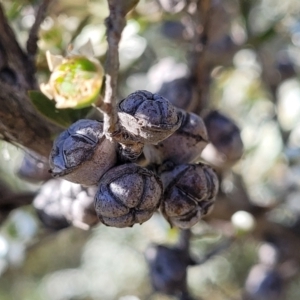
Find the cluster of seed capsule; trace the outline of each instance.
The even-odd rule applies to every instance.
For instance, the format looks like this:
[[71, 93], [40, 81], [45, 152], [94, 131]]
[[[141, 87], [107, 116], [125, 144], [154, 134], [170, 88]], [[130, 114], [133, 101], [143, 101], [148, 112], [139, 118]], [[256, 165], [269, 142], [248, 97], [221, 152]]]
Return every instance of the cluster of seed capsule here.
[[[60, 225], [71, 223], [80, 227], [89, 227], [100, 222], [108, 226], [123, 228], [132, 226], [137, 223], [141, 224], [150, 219], [155, 212], [159, 210], [172, 227], [189, 228], [194, 225], [204, 216], [209, 213], [213, 206], [219, 185], [216, 173], [209, 165], [198, 162], [202, 151], [208, 143], [208, 135], [203, 119], [195, 114], [176, 108], [172, 103], [162, 96], [145, 91], [136, 91], [118, 103], [118, 125], [126, 139], [123, 145], [106, 138], [101, 121], [85, 119], [80, 120], [73, 124], [59, 135], [54, 142], [50, 157], [50, 169], [53, 177], [67, 180], [73, 187], [65, 189], [64, 195], [53, 197], [62, 193], [61, 184], [67, 185], [64, 180], [56, 181], [49, 181], [34, 202], [41, 218], [48, 222], [52, 212], [57, 216], [59, 211]], [[45, 195], [54, 189], [52, 200], [45, 203]], [[84, 194], [88, 196], [86, 201], [78, 199]], [[130, 151], [131, 147], [139, 151]], [[143, 159], [136, 159], [140, 154]], [[86, 212], [80, 215], [82, 211]]]

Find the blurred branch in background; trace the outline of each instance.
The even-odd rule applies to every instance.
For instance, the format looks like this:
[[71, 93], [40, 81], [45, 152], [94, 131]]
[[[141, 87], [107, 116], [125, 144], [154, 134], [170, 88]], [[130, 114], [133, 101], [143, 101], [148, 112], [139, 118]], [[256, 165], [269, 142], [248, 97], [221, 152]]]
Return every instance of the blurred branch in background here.
[[39, 4], [35, 18], [34, 24], [32, 26], [29, 33], [28, 38], [26, 45], [27, 53], [29, 57], [30, 61], [31, 59], [34, 65], [34, 59], [36, 55], [38, 48], [37, 41], [38, 43], [38, 33], [40, 29], [41, 24], [44, 20], [47, 14], [47, 10], [52, 0], [42, 0], [41, 4]]
[[196, 6], [192, 8], [191, 16], [193, 25], [193, 33], [191, 63], [190, 61], [191, 74], [197, 91], [198, 101], [197, 100], [198, 106], [193, 110], [198, 113], [204, 108], [208, 106], [208, 92], [210, 72], [211, 70], [205, 57], [208, 47], [210, 40], [210, 35], [209, 37], [210, 29], [210, 25], [214, 23], [213, 14], [212, 12], [214, 8], [211, 0], [206, 0], [204, 1], [198, 1]]
[[0, 223], [3, 224], [3, 223], [6, 219], [11, 211], [20, 207], [31, 204], [36, 194], [32, 192], [20, 192], [18, 193], [12, 190], [7, 184], [2, 181], [0, 183]]

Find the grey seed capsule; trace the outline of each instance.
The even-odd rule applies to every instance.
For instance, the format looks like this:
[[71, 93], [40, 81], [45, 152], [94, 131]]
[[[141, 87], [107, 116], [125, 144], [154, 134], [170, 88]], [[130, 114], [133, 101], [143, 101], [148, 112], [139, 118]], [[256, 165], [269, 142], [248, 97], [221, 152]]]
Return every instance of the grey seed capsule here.
[[94, 198], [97, 188], [93, 186], [87, 188], [81, 187], [81, 191], [73, 199], [73, 201], [69, 202], [66, 201], [64, 207], [64, 214], [68, 221], [73, 225], [82, 229], [87, 230], [91, 227], [98, 224], [99, 220], [96, 214], [94, 206]]
[[235, 123], [229, 118], [217, 111], [212, 111], [205, 116], [204, 115], [204, 120], [207, 130], [208, 134], [211, 144], [203, 151], [202, 156], [206, 161], [214, 165], [214, 166], [223, 168], [230, 167], [242, 157], [244, 148], [239, 129]]
[[94, 210], [94, 197], [96, 190], [95, 186], [86, 188], [74, 183], [60, 179], [53, 179], [46, 182], [41, 188], [38, 195], [34, 199], [33, 205], [36, 209], [39, 217], [46, 227], [57, 230], [64, 228], [70, 225], [73, 225], [82, 229], [88, 229], [100, 222]]
[[214, 170], [210, 166], [200, 163], [198, 164], [186, 164], [178, 165], [168, 171], [162, 172], [161, 176], [164, 188], [164, 197], [161, 206], [161, 211], [163, 215], [168, 221], [172, 225], [185, 229], [189, 228], [196, 224], [201, 218], [209, 213], [212, 209], [219, 186], [218, 179]]
[[83, 119], [85, 120], [80, 120], [73, 124], [66, 130], [60, 134], [54, 142], [53, 148], [50, 157], [50, 162], [51, 172], [53, 177], [61, 177], [66, 180], [88, 186], [97, 184], [102, 175], [109, 169], [116, 164], [116, 144], [106, 139], [103, 130], [103, 123], [97, 121]]
[[19, 168], [17, 171], [17, 175], [22, 179], [31, 182], [38, 182], [47, 180], [51, 178], [51, 176], [49, 172], [49, 161], [39, 155], [28, 150], [24, 155], [23, 159]]
[[163, 84], [158, 92], [158, 94], [164, 97], [170, 101], [175, 107], [182, 109], [188, 112], [192, 112], [196, 106], [198, 101], [198, 98], [193, 85], [190, 78], [182, 77], [169, 82], [162, 83]]
[[183, 119], [182, 124], [176, 132], [166, 139], [156, 145], [145, 145], [144, 150], [144, 154], [147, 160], [151, 163], [160, 164], [168, 160], [174, 162], [175, 164], [188, 163], [195, 162], [199, 158], [202, 151], [208, 143], [208, 137], [207, 133], [206, 128], [202, 119], [198, 116], [192, 113], [185, 113]]
[[108, 226], [119, 227], [119, 228], [132, 226], [136, 223], [142, 224], [150, 218], [159, 206], [162, 195], [162, 184], [159, 178], [152, 172], [135, 164], [124, 164], [113, 168], [106, 173], [101, 179], [99, 183], [98, 190], [95, 196], [95, 210], [101, 222]]
[[55, 230], [59, 230], [68, 227], [70, 224], [67, 219], [63, 213], [63, 208], [61, 200], [62, 196], [60, 186], [62, 181], [55, 179], [51, 179], [44, 184], [41, 188], [38, 194], [33, 201], [33, 205], [37, 212], [39, 219], [41, 220], [45, 227]]
[[151, 282], [154, 289], [159, 292], [170, 295], [178, 295], [186, 291], [187, 287], [187, 267], [193, 264], [193, 261], [187, 253], [181, 249], [176, 248], [172, 248], [162, 245], [153, 245], [146, 250], [145, 255], [149, 266], [150, 272]]
[[166, 99], [159, 95], [151, 93], [147, 91], [138, 91], [131, 94], [120, 102], [118, 115], [120, 124], [129, 134], [133, 134], [136, 141], [147, 144], [155, 144], [163, 140], [175, 132], [180, 126], [182, 119], [182, 113], [176, 110], [174, 106]]

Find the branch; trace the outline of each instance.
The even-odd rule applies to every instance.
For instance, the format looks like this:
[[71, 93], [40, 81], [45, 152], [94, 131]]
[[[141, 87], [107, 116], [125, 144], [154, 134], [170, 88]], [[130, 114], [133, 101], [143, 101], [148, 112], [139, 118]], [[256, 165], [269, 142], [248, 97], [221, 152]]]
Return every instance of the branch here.
[[204, 107], [208, 104], [204, 100], [204, 96], [209, 88], [209, 72], [205, 56], [207, 49], [209, 37], [208, 34], [210, 25], [212, 21], [211, 16], [212, 7], [211, 0], [197, 1], [197, 8], [193, 16], [194, 23], [194, 37], [192, 53], [191, 68], [192, 77], [194, 77], [195, 85], [197, 88], [198, 98], [199, 100], [195, 109], [195, 113], [199, 113], [203, 107]]
[[117, 88], [117, 83], [119, 67], [119, 44], [121, 37], [122, 32], [126, 24], [126, 20], [125, 18], [126, 12], [124, 13], [122, 6], [118, 0], [108, 0], [109, 9], [110, 13], [106, 20], [107, 36], [108, 48], [106, 60], [105, 71], [106, 75], [105, 82], [105, 93], [104, 100], [100, 108], [104, 114], [104, 131], [108, 137], [112, 136], [114, 132], [118, 131], [117, 118], [116, 104]]
[[35, 196], [35, 193], [28, 192], [26, 193], [22, 193], [18, 194], [3, 198], [0, 201], [0, 211], [2, 212], [3, 210], [10, 211], [21, 206], [31, 204]]
[[34, 71], [35, 67], [33, 63], [23, 51], [17, 41], [13, 31], [9, 25], [0, 2], [0, 108], [0, 133], [6, 141], [31, 149], [43, 156], [48, 157], [52, 144], [52, 136], [60, 130], [59, 128], [54, 126], [37, 113], [30, 100], [27, 94], [28, 90], [34, 90], [37, 86]]
[[5, 198], [1, 198], [0, 203], [0, 224], [5, 220], [11, 211], [22, 206], [23, 206], [31, 204], [36, 194], [32, 193], [22, 193], [20, 194], [12, 195]]
[[100, 103], [98, 107], [104, 115], [104, 131], [107, 137], [111, 139], [112, 137], [120, 142], [122, 141], [122, 135], [118, 123], [118, 119], [116, 106], [117, 88], [117, 84], [119, 68], [119, 44], [122, 32], [126, 24], [126, 14], [136, 6], [139, 0], [130, 0], [124, 1], [112, 0], [108, 0], [109, 12], [110, 12], [108, 17], [105, 21], [108, 46], [105, 68], [105, 93], [103, 101], [99, 101]]
[[214, 257], [222, 252], [226, 250], [232, 245], [235, 240], [234, 238], [230, 238], [223, 241], [214, 249], [208, 253], [203, 257], [195, 262], [195, 266], [197, 265], [201, 265], [208, 261], [210, 259]]
[[[16, 81], [15, 84], [24, 87], [28, 87], [33, 85], [35, 81], [34, 74], [27, 71], [30, 66], [27, 56], [23, 51], [19, 45], [16, 39], [13, 31], [9, 25], [2, 6], [0, 2], [0, 77], [1, 81], [7, 80], [12, 79], [11, 81]], [[9, 75], [7, 76], [3, 75], [4, 70]], [[22, 74], [17, 74], [20, 70]]]
[[38, 9], [35, 19], [35, 21], [29, 33], [29, 34], [26, 47], [27, 49], [27, 53], [29, 57], [29, 59], [33, 61], [38, 49], [37, 45], [38, 37], [38, 32], [41, 24], [45, 18], [48, 7], [52, 0], [43, 0]]
[[52, 135], [55, 130], [51, 131], [46, 122], [42, 117], [38, 116], [36, 112], [30, 103], [26, 91], [14, 88], [7, 84], [0, 82], [0, 132], [8, 142], [28, 148], [38, 153], [43, 156], [48, 157], [52, 146]]
[[178, 239], [177, 247], [182, 250], [189, 254], [190, 242], [191, 234], [191, 230], [189, 229], [185, 229], [187, 230], [180, 230], [179, 241]]

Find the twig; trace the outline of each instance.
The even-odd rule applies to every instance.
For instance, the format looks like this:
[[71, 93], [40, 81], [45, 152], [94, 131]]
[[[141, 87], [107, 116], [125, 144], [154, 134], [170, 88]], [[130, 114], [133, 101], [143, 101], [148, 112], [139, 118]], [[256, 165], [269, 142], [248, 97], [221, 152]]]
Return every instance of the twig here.
[[188, 253], [189, 251], [190, 243], [191, 233], [190, 229], [186, 229], [188, 230], [181, 230], [178, 242], [178, 246], [177, 247], [182, 250]]
[[[235, 240], [235, 238], [230, 238], [221, 242], [218, 246], [208, 253], [203, 257], [197, 261], [194, 257], [191, 261], [193, 262], [189, 265], [192, 266], [201, 265], [211, 258], [230, 247]], [[183, 252], [187, 257], [191, 255], [189, 255], [190, 245], [190, 241], [192, 234], [190, 229], [186, 229], [188, 230], [182, 230], [181, 229], [179, 238], [176, 249], [177, 248], [183, 251]]]
[[18, 90], [6, 84], [0, 82], [0, 103], [1, 107], [0, 114], [0, 132], [5, 138], [9, 142], [15, 145], [19, 145], [32, 150], [45, 157], [48, 157], [52, 147], [52, 143], [50, 127], [47, 127], [47, 121], [36, 113], [30, 104], [26, 90], [22, 89]]
[[108, 46], [105, 68], [105, 93], [103, 101], [99, 101], [98, 107], [103, 114], [104, 130], [107, 138], [111, 139], [113, 138], [120, 143], [124, 142], [124, 138], [118, 123], [118, 119], [116, 105], [117, 89], [117, 85], [119, 66], [119, 44], [122, 32], [126, 24], [126, 14], [135, 7], [139, 0], [130, 0], [124, 1], [112, 0], [108, 0], [109, 11], [109, 15], [105, 22], [106, 26], [106, 31]]
[[80, 33], [81, 33], [84, 27], [90, 23], [91, 17], [90, 15], [86, 15], [80, 22], [78, 26], [74, 32], [72, 34], [71, 41], [70, 39], [70, 44], [72, 44]]
[[[203, 101], [204, 96], [209, 86], [208, 82], [207, 84], [209, 73], [207, 63], [205, 59], [209, 37], [208, 35], [209, 29], [211, 22], [211, 15], [212, 7], [211, 0], [204, 0], [202, 1], [197, 1], [197, 9], [192, 17], [194, 21], [194, 39], [192, 52], [191, 69], [191, 74], [197, 88], [198, 98], [199, 100], [195, 109], [195, 113], [199, 113], [203, 107], [207, 105], [206, 101]], [[198, 21], [201, 20], [201, 22]]]
[[27, 51], [28, 57], [30, 60], [34, 60], [34, 58], [37, 52], [38, 47], [37, 46], [38, 37], [38, 33], [40, 26], [44, 19], [45, 18], [48, 7], [52, 0], [43, 0], [38, 9], [33, 26], [32, 26], [30, 31], [29, 34], [26, 47]]
[[29, 193], [24, 193], [13, 195], [8, 196], [0, 200], [0, 224], [3, 223], [11, 211], [22, 206], [31, 204], [34, 198], [35, 194], [36, 193], [32, 193], [28, 192]]
[[[14, 33], [8, 22], [3, 7], [0, 1], [0, 59], [1, 57], [0, 64], [0, 68], [9, 67], [12, 60], [16, 66], [16, 69], [22, 70], [26, 63], [27, 57], [21, 48], [17, 41]], [[23, 82], [19, 82], [20, 85], [23, 85]], [[32, 73], [29, 78], [33, 78]], [[25, 66], [28, 67], [28, 65]]]
[[225, 250], [231, 246], [235, 239], [233, 238], [229, 239], [227, 239], [219, 244], [217, 247], [210, 252], [205, 255], [204, 257], [199, 260], [195, 262], [195, 265], [200, 265], [204, 263], [208, 260], [221, 252]]
[[34, 193], [28, 192], [26, 193], [22, 193], [14, 195], [9, 196], [1, 199], [0, 202], [0, 211], [3, 210], [11, 210], [19, 207], [25, 205], [31, 204], [32, 201], [36, 194]]
[[108, 48], [106, 60], [105, 71], [106, 75], [105, 80], [105, 96], [100, 108], [104, 115], [104, 131], [109, 139], [118, 130], [117, 117], [116, 105], [117, 85], [118, 74], [119, 68], [119, 55], [118, 50], [122, 32], [126, 24], [125, 14], [118, 2], [121, 2], [117, 0], [108, 0], [109, 9], [110, 13], [106, 21]]

